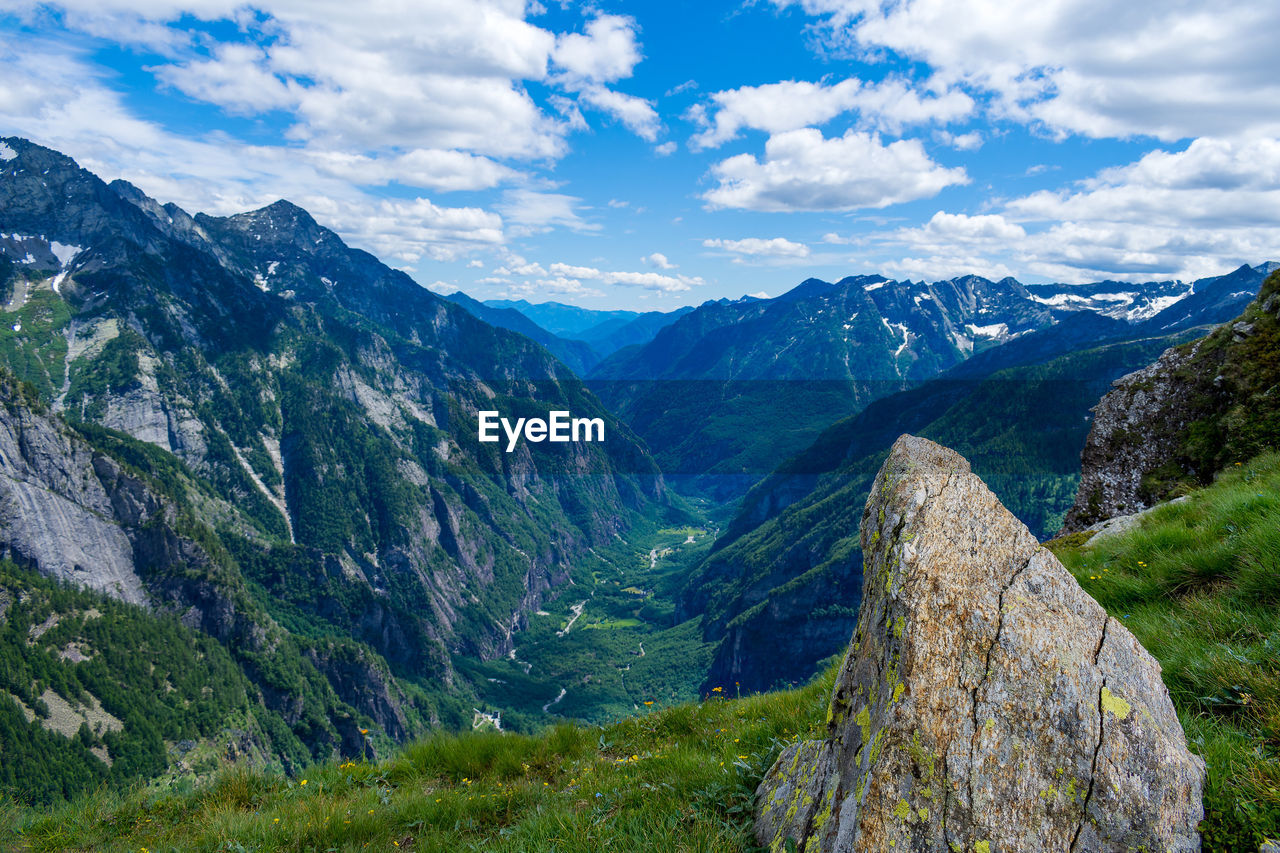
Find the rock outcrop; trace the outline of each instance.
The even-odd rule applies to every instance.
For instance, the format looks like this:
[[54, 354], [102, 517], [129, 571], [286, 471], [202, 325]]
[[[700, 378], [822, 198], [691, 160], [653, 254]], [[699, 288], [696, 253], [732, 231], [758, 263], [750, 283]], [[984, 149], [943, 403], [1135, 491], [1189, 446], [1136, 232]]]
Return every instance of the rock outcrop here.
[[1076, 500], [1064, 521], [1063, 532], [1074, 532], [1113, 517], [1136, 513], [1149, 508], [1154, 497], [1144, 487], [1144, 478], [1175, 455], [1190, 422], [1200, 414], [1197, 389], [1184, 378], [1189, 367], [1195, 364], [1200, 342], [1185, 347], [1167, 349], [1154, 364], [1120, 378], [1092, 411], [1094, 419], [1082, 456], [1082, 476]]
[[118, 515], [134, 516], [133, 521], [140, 522], [148, 516], [138, 500], [139, 483], [121, 475], [117, 464], [95, 453], [60, 422], [33, 409], [14, 382], [0, 376], [0, 552], [51, 577], [92, 588], [126, 601], [143, 605], [148, 599], [135, 568], [133, 545]]
[[1063, 533], [1076, 532], [1117, 516], [1137, 513], [1175, 494], [1182, 487], [1208, 484], [1216, 473], [1234, 462], [1243, 462], [1275, 446], [1280, 438], [1280, 397], [1274, 392], [1280, 379], [1280, 274], [1271, 272], [1253, 303], [1235, 321], [1221, 325], [1204, 339], [1165, 351], [1154, 364], [1119, 379], [1093, 410], [1094, 420], [1082, 456], [1082, 473], [1076, 499], [1064, 521]]
[[832, 693], [827, 739], [791, 745], [759, 786], [756, 834], [762, 844], [780, 852], [792, 838], [800, 851], [1045, 851], [1198, 850], [1204, 762], [1190, 754], [1156, 662], [1120, 623], [1108, 617], [1047, 550], [1004, 508], [958, 454], [923, 439], [903, 435], [895, 444], [875, 483], [860, 528], [865, 565], [859, 624]]

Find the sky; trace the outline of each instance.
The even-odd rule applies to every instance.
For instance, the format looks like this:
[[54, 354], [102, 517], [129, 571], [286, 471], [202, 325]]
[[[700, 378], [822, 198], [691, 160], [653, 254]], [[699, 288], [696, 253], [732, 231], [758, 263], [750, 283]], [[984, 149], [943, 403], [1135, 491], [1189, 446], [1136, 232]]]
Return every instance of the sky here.
[[1013, 4], [983, 0], [784, 0], [562, 3], [555, 0], [257, 0], [72, 0], [63, 4], [0, 0], [0, 135], [18, 135], [62, 151], [105, 179], [126, 178], [160, 201], [216, 215], [244, 212], [286, 197], [344, 238], [438, 292], [660, 311], [722, 297], [777, 296], [805, 279], [867, 274], [932, 281], [970, 273], [1027, 282], [1193, 279], [1280, 258], [1280, 51], [1280, 5], [1271, 0], [1049, 1]]

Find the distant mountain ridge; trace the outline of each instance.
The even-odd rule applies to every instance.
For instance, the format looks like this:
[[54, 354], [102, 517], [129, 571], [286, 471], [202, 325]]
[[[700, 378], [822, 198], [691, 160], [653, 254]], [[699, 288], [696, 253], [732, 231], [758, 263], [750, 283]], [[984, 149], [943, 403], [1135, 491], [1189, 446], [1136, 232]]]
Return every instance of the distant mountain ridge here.
[[584, 341], [562, 337], [545, 329], [515, 308], [497, 307], [476, 300], [461, 291], [456, 291], [445, 298], [462, 306], [476, 317], [494, 326], [517, 332], [542, 345], [579, 376], [585, 375], [604, 357]]
[[586, 343], [599, 355], [597, 361], [621, 349], [647, 343], [663, 328], [694, 309], [686, 306], [667, 312], [660, 311], [640, 312], [625, 310], [610, 310], [588, 309], [556, 302], [531, 303], [523, 300], [485, 300], [482, 305], [492, 308], [515, 310], [541, 327], [562, 338]]
[[1266, 264], [1187, 284], [1166, 281], [1141, 284], [1101, 282], [1090, 285], [1024, 285], [1011, 278], [995, 281], [972, 275], [931, 283], [892, 280], [880, 275], [852, 276], [833, 283], [811, 278], [775, 299], [707, 302], [664, 328], [647, 345], [618, 352], [601, 362], [589, 375], [590, 386], [642, 436], [666, 473], [723, 497], [741, 493], [785, 456], [799, 451], [830, 423], [858, 411], [872, 401], [976, 360], [1000, 362], [1006, 349], [1040, 348], [1047, 354], [1059, 354], [1106, 339], [1173, 332], [1199, 323], [1218, 322], [1239, 312], [1260, 286]]

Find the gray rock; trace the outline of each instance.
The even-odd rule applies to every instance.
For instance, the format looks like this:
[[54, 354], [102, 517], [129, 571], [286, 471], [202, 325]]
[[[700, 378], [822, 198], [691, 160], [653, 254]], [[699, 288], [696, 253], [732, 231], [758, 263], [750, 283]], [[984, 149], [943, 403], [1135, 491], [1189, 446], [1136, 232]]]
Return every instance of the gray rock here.
[[858, 627], [834, 686], [826, 740], [793, 744], [770, 770], [757, 792], [756, 836], [761, 844], [782, 851], [791, 837], [801, 851], [1120, 851], [1125, 850], [1198, 851], [1204, 764], [1188, 750], [1156, 661], [1076, 584], [1071, 576], [993, 496], [962, 457], [929, 441], [904, 435], [895, 444], [872, 489], [863, 518], [864, 584]]
[[[1094, 535], [1087, 541], [1094, 542], [1107, 538], [1120, 535], [1139, 526], [1143, 518], [1147, 516], [1159, 507], [1151, 507], [1132, 514], [1118, 516], [1097, 522], [1083, 530]], [[1166, 502], [1168, 504], [1177, 504], [1185, 501], [1189, 498], [1184, 495]]]
[[1196, 415], [1192, 385], [1179, 378], [1179, 372], [1194, 362], [1200, 343], [1188, 348], [1170, 348], [1152, 365], [1120, 378], [1093, 409], [1094, 420], [1082, 454], [1082, 475], [1075, 502], [1064, 519], [1062, 533], [1077, 532], [1106, 519], [1135, 513], [1150, 507], [1142, 492], [1143, 477], [1166, 462], [1175, 451], [1187, 426]]
[[[133, 603], [144, 604], [148, 600], [141, 581], [134, 569], [132, 543], [116, 519], [111, 495], [96, 472], [94, 453], [56, 421], [6, 399], [7, 406], [0, 408], [0, 547], [5, 555], [36, 568], [47, 576], [86, 586]], [[107, 460], [99, 459], [100, 467], [114, 479], [119, 470]], [[1, 397], [12, 392], [7, 387]]]

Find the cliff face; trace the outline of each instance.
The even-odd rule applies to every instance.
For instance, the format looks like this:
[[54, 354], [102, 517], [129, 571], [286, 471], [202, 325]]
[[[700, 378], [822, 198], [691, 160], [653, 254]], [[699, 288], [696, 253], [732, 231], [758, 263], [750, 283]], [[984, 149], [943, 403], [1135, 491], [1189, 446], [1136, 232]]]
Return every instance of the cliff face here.
[[1154, 364], [1119, 379], [1093, 410], [1095, 419], [1082, 455], [1082, 476], [1075, 502], [1065, 519], [1062, 532], [1074, 532], [1110, 518], [1140, 511], [1176, 492], [1181, 487], [1207, 484], [1226, 465], [1246, 461], [1280, 439], [1280, 402], [1275, 393], [1280, 374], [1280, 275], [1272, 273], [1264, 282], [1257, 298], [1236, 321], [1227, 323], [1199, 341], [1166, 350]]
[[7, 555], [58, 580], [80, 584], [135, 604], [148, 602], [142, 582], [135, 570], [133, 545], [126, 529], [141, 526], [160, 505], [136, 480], [123, 475], [114, 461], [95, 453], [59, 421], [35, 410], [25, 403], [15, 383], [0, 380], [0, 539]]
[[925, 440], [903, 435], [876, 478], [860, 530], [866, 562], [859, 624], [833, 690], [826, 740], [801, 742], [785, 750], [758, 790], [757, 838], [772, 850], [784, 850], [790, 838], [804, 851], [905, 850], [915, 851], [1198, 850], [1204, 763], [1189, 753], [1157, 664], [1121, 624], [1109, 618], [1064, 569], [998, 501], [958, 454]]

